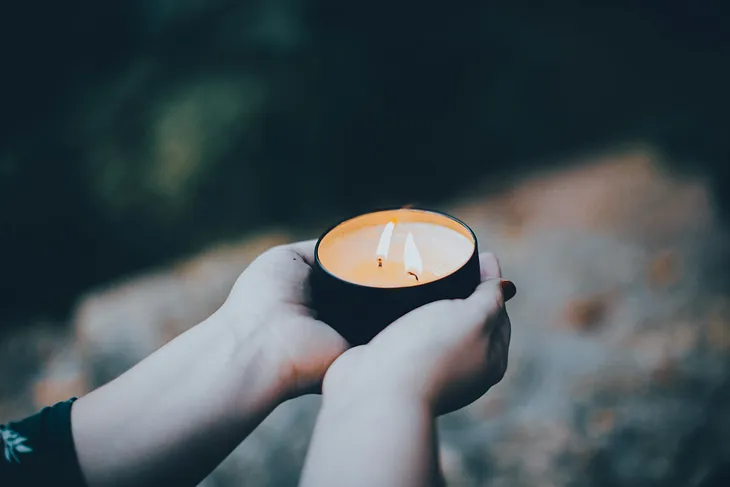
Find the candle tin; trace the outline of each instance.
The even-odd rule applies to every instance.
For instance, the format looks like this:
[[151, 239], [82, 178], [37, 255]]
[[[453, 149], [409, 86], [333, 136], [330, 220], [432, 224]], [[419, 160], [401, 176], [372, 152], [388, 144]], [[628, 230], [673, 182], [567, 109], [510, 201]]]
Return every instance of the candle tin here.
[[334, 229], [353, 218], [345, 219], [326, 230], [319, 239], [315, 248], [315, 264], [310, 283], [312, 306], [318, 319], [322, 320], [338, 332], [353, 346], [367, 343], [390, 324], [405, 314], [428, 303], [445, 299], [463, 299], [469, 296], [480, 283], [480, 267], [478, 245], [476, 235], [465, 223], [450, 215], [432, 210], [410, 208], [410, 210], [438, 215], [449, 219], [461, 226], [470, 234], [474, 243], [473, 252], [462, 266], [449, 274], [432, 281], [417, 285], [405, 287], [375, 287], [354, 283], [336, 276], [325, 268], [320, 259], [319, 248], [323, 238]]

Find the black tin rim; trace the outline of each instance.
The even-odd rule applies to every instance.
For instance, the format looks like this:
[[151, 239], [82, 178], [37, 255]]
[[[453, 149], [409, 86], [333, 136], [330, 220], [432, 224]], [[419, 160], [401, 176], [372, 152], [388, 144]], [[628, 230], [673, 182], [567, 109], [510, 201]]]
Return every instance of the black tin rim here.
[[[361, 213], [344, 219], [332, 225], [323, 232], [317, 240], [314, 251], [315, 262], [318, 268], [331, 277], [341, 282], [358, 288], [378, 290], [413, 289], [421, 289], [440, 282], [445, 279], [457, 273], [466, 267], [478, 252], [478, 246], [477, 237], [471, 227], [461, 220], [449, 214], [439, 211], [414, 207], [402, 208], [404, 207], [392, 207], [390, 208], [382, 208], [366, 213]], [[346, 280], [330, 272], [321, 262], [319, 256], [319, 247], [321, 242], [324, 237], [338, 226], [352, 219], [369, 214], [395, 210], [410, 210], [439, 215], [450, 219], [461, 225], [468, 230], [472, 237], [474, 242], [474, 247], [471, 255], [462, 266], [436, 280], [421, 284], [417, 284], [413, 286], [391, 287], [380, 287], [361, 284]]]

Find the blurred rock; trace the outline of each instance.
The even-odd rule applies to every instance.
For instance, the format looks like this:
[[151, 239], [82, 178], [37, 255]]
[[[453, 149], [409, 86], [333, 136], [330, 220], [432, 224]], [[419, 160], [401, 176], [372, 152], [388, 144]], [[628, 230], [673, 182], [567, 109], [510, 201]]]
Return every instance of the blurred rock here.
[[252, 260], [269, 248], [290, 240], [284, 234], [272, 233], [245, 240], [241, 243], [219, 246], [194, 258], [179, 263], [170, 269], [154, 272], [113, 285], [103, 291], [94, 293], [82, 299], [75, 314], [74, 323], [77, 342], [85, 359], [88, 372], [96, 386], [109, 381], [182, 332], [206, 318], [222, 304], [236, 279]]
[[87, 376], [87, 369], [76, 344], [69, 340], [57, 349], [51, 359], [45, 362], [33, 385], [33, 407], [37, 409], [66, 400], [71, 397], [80, 397], [91, 390], [90, 383]]
[[[730, 309], [725, 277], [730, 238], [716, 217], [707, 189], [702, 182], [671, 174], [652, 151], [642, 150], [601, 157], [587, 164], [532, 178], [494, 197], [475, 197], [452, 206], [451, 212], [468, 222], [478, 235], [480, 247], [499, 254], [504, 274], [519, 285], [520, 295], [508, 305], [514, 327], [510, 363], [505, 380], [469, 408], [440, 419], [441, 456], [450, 486], [687, 486], [714, 487], [711, 480], [724, 478], [722, 467], [730, 461], [730, 393]], [[206, 252], [171, 268], [157, 270], [90, 293], [78, 305], [74, 326], [90, 386], [99, 386], [212, 312], [225, 298], [238, 273], [262, 250], [288, 239], [287, 235], [274, 234]], [[295, 486], [320, 400], [310, 396], [283, 404], [202, 485]], [[70, 384], [59, 381], [59, 390], [72, 390]], [[43, 398], [44, 385], [35, 388]]]
[[600, 294], [586, 298], [578, 298], [567, 301], [565, 309], [565, 318], [567, 325], [575, 329], [589, 331], [597, 328], [603, 321], [610, 304], [607, 300], [611, 297], [604, 294]]
[[677, 281], [681, 276], [680, 258], [675, 252], [669, 251], [664, 251], [657, 254], [650, 263], [647, 273], [648, 279], [651, 285], [660, 287], [670, 285]]
[[716, 302], [712, 303], [707, 321], [706, 338], [708, 345], [713, 349], [717, 351], [730, 351], [730, 300], [726, 297]]
[[[57, 397], [66, 395], [65, 399], [72, 395], [85, 392], [87, 388], [77, 380], [82, 376], [77, 373], [82, 367], [74, 367], [71, 374], [68, 374], [69, 368], [64, 365], [62, 357], [70, 357], [67, 352], [72, 344], [73, 338], [60, 324], [44, 322], [36, 322], [5, 331], [0, 336], [0, 423], [30, 414], [38, 404], [52, 404]], [[66, 382], [69, 378], [74, 384]]]
[[[470, 202], [455, 210], [479, 234], [480, 246], [501, 256], [504, 274], [516, 282], [521, 293], [510, 306], [513, 328], [510, 367], [503, 382], [466, 412], [444, 418], [443, 441], [453, 442], [466, 459], [480, 450], [487, 474], [473, 468], [474, 485], [500, 483], [508, 485], [698, 485], [730, 460], [730, 450], [722, 438], [730, 432], [730, 418], [718, 412], [730, 406], [727, 349], [704, 343], [703, 336], [714, 334], [716, 343], [726, 343], [728, 316], [723, 304], [727, 293], [724, 262], [730, 247], [727, 233], [718, 222], [707, 189], [700, 181], [668, 173], [657, 156], [646, 150], [603, 157], [593, 165], [538, 176], [497, 198]], [[500, 404], [497, 414], [489, 414], [489, 402]]]

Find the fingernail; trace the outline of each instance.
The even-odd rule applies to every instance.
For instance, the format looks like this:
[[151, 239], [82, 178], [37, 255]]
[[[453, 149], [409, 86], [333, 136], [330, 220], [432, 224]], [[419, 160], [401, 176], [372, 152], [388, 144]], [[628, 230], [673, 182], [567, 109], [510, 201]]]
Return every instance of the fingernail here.
[[513, 298], [517, 294], [517, 289], [515, 285], [512, 281], [506, 280], [501, 280], [501, 286], [503, 294], [504, 300], [506, 302]]

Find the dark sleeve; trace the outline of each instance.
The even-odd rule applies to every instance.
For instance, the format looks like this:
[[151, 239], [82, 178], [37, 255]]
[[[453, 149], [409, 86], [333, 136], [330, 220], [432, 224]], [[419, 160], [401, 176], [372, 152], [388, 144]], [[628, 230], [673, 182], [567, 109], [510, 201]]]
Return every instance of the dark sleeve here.
[[0, 456], [0, 485], [59, 485], [71, 487], [85, 486], [76, 455], [71, 428], [71, 410], [75, 397], [67, 401], [43, 409], [38, 413], [25, 419], [0, 426], [2, 456]]

